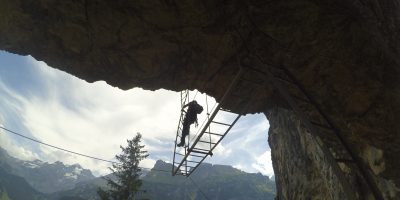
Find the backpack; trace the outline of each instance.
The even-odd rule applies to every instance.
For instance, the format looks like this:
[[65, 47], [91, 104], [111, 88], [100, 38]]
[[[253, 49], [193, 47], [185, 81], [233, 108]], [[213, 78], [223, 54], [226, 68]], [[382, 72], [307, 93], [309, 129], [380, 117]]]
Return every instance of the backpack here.
[[200, 105], [196, 103], [194, 106], [195, 106], [194, 109], [197, 114], [198, 114], [202, 113], [203, 109], [204, 108]]

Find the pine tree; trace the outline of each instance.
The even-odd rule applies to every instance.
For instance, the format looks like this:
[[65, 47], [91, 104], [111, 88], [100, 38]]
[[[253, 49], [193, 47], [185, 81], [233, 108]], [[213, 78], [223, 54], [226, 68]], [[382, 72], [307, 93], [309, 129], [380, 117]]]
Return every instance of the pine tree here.
[[137, 199], [137, 195], [143, 182], [139, 178], [141, 174], [141, 169], [139, 166], [140, 161], [144, 159], [148, 156], [147, 151], [143, 150], [144, 146], [140, 144], [141, 142], [141, 134], [137, 132], [137, 135], [131, 140], [127, 140], [128, 145], [125, 147], [120, 146], [122, 153], [116, 156], [116, 159], [120, 162], [112, 165], [110, 169], [115, 177], [115, 181], [110, 178], [106, 178], [109, 188], [108, 192], [100, 188], [98, 190], [98, 194], [102, 200], [132, 200]]

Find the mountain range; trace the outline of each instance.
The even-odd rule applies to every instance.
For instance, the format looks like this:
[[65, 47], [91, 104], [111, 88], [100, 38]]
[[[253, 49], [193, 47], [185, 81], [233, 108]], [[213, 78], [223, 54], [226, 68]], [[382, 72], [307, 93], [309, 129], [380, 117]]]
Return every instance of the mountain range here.
[[[259, 173], [247, 173], [229, 166], [223, 165], [213, 165], [206, 163], [202, 164], [198, 168], [189, 178], [181, 176], [171, 176], [170, 172], [172, 165], [163, 161], [158, 160], [151, 171], [145, 171], [142, 177], [143, 183], [141, 197], [148, 199], [160, 200], [179, 199], [194, 199], [198, 200], [207, 199], [229, 199], [233, 200], [240, 199], [246, 200], [265, 199], [274, 199], [275, 195], [275, 182], [267, 177]], [[95, 177], [89, 169], [84, 169], [78, 164], [70, 165], [66, 165], [61, 162], [47, 163], [39, 160], [29, 161], [20, 160], [9, 155], [5, 150], [0, 148], [0, 200], [94, 200], [98, 199], [97, 192], [98, 187], [106, 187], [106, 182], [103, 177]], [[109, 178], [113, 175], [107, 175]]]
[[96, 178], [91, 172], [90, 170], [84, 169], [78, 164], [72, 165], [65, 165], [61, 162], [57, 162], [51, 163], [43, 162], [39, 160], [29, 161], [20, 160], [10, 156], [4, 149], [0, 148], [0, 167], [7, 171], [9, 173], [23, 178], [36, 190], [42, 193], [52, 193], [66, 190], [74, 188], [77, 183], [84, 181], [90, 180]]

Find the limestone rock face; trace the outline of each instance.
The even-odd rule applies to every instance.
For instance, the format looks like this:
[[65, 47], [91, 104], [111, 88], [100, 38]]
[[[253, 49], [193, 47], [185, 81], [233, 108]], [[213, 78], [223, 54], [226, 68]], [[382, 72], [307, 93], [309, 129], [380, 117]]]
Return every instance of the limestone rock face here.
[[278, 194], [282, 199], [335, 199], [340, 200], [347, 199], [339, 182], [332, 173], [330, 167], [324, 159], [324, 155], [318, 145], [316, 140], [302, 127], [300, 121], [293, 112], [283, 109], [274, 108], [270, 110], [267, 114], [270, 123], [269, 138], [269, 142], [272, 152], [273, 165], [275, 173], [281, 175], [275, 178], [277, 184]]
[[[271, 126], [269, 132], [269, 142], [272, 152], [273, 165], [275, 173], [281, 175], [276, 177], [277, 189], [278, 195], [283, 199], [335, 199], [340, 200], [345, 199], [349, 199], [344, 192], [339, 180], [335, 175], [325, 155], [321, 149], [318, 139], [312, 136], [304, 127], [297, 116], [291, 111], [279, 108], [270, 109], [266, 114]], [[370, 165], [375, 174], [379, 174], [380, 170], [384, 170], [384, 163], [382, 163], [382, 152], [372, 147], [365, 147], [364, 153], [358, 152]], [[393, 182], [378, 178], [378, 186], [385, 199], [398, 199], [397, 188]], [[351, 181], [351, 189], [358, 199], [373, 199], [371, 192], [358, 182], [356, 178]]]
[[[290, 71], [331, 120], [342, 132], [357, 154], [375, 176], [375, 181], [392, 188], [390, 198], [399, 198], [400, 178], [399, 168], [400, 142], [400, 36], [400, 4], [393, 0], [381, 1], [332, 1], [294, 0], [266, 1], [258, 0], [241, 1], [199, 0], [177, 1], [171, 0], [137, 1], [120, 0], [116, 1], [97, 0], [48, 1], [44, 0], [0, 0], [0, 49], [23, 55], [29, 54], [53, 67], [60, 69], [90, 82], [102, 80], [113, 86], [125, 89], [136, 87], [152, 90], [163, 88], [177, 91], [196, 88], [220, 99], [241, 65], [267, 71], [274, 66], [282, 66]], [[291, 109], [271, 84], [271, 80], [257, 73], [246, 74], [247, 79], [259, 81], [263, 84], [243, 83], [236, 90], [236, 96], [225, 102], [224, 107], [243, 113], [262, 112], [278, 107]], [[292, 158], [280, 153], [273, 158], [275, 163]], [[276, 176], [291, 175], [291, 171], [281, 169]], [[300, 95], [289, 88], [290, 95]], [[305, 110], [306, 114], [312, 116], [314, 112]], [[303, 158], [316, 159], [306, 154]], [[308, 142], [299, 144], [302, 149]], [[300, 187], [296, 190], [308, 190]], [[248, 110], [241, 110], [245, 105]]]

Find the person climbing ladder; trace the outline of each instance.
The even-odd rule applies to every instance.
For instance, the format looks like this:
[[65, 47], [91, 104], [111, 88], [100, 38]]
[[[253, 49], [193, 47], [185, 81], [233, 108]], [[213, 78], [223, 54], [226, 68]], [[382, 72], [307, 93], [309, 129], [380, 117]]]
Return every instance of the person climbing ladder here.
[[189, 136], [190, 129], [190, 125], [194, 123], [195, 123], [196, 127], [198, 126], [197, 115], [201, 113], [203, 111], [203, 107], [197, 103], [198, 102], [194, 100], [190, 102], [182, 107], [182, 113], [184, 110], [184, 108], [188, 107], [185, 117], [183, 121], [183, 125], [182, 132], [181, 140], [179, 144], [176, 145], [179, 147], [181, 147], [185, 145], [185, 139], [188, 134]]

